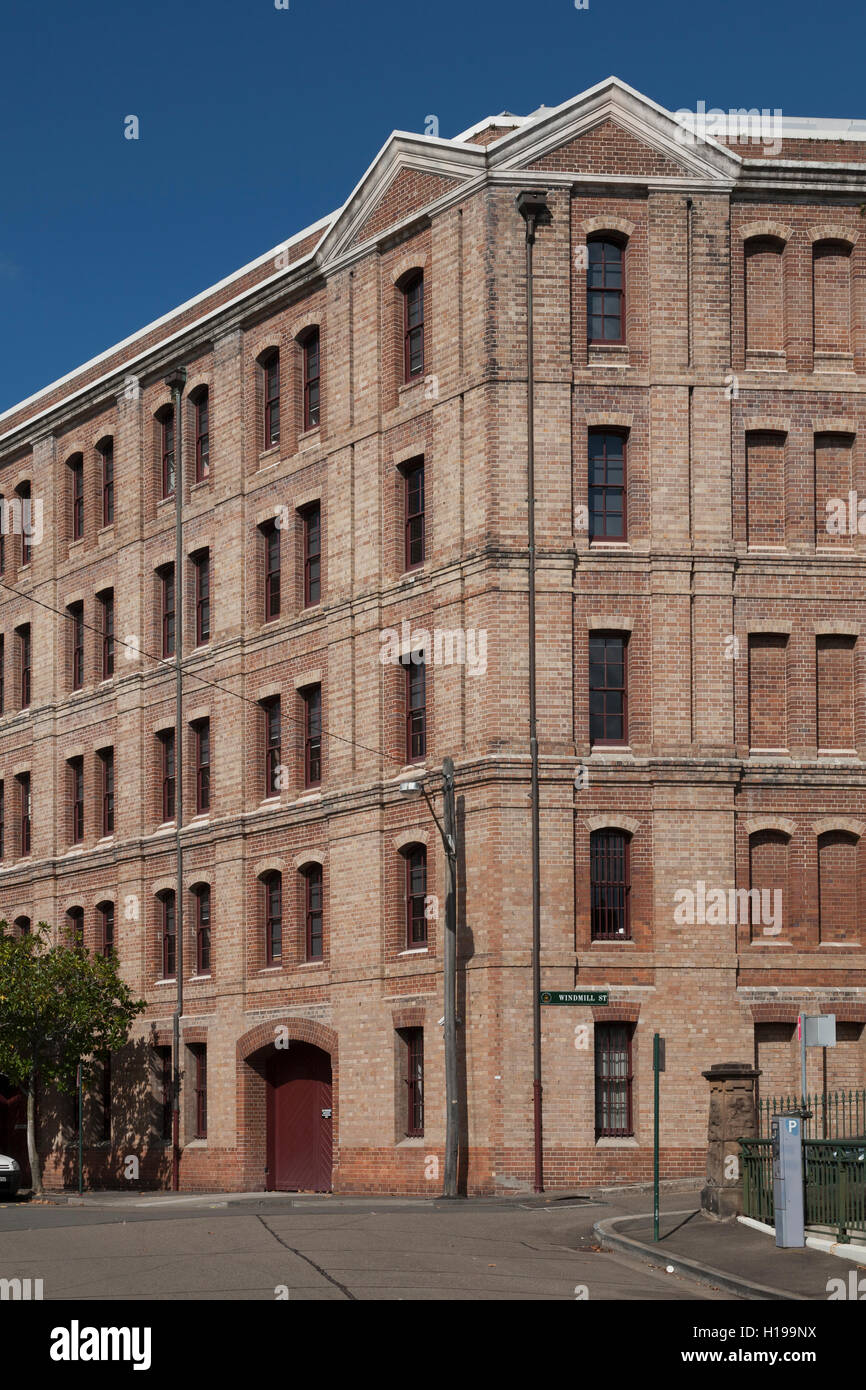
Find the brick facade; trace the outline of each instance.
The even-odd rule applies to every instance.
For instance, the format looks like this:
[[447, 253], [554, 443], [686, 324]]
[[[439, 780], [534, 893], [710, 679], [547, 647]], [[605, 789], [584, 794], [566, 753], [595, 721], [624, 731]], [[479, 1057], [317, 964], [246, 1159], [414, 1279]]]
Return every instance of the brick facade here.
[[[88, 944], [96, 944], [97, 905], [112, 901], [121, 969], [149, 1007], [112, 1066], [112, 1140], [101, 1141], [98, 1097], [84, 1107], [88, 1182], [122, 1185], [128, 1155], [151, 1186], [169, 1182], [171, 1150], [162, 1139], [157, 1047], [170, 1046], [176, 984], [162, 978], [161, 897], [175, 889], [174, 832], [162, 822], [161, 735], [175, 727], [174, 665], [162, 662], [159, 570], [174, 563], [174, 499], [163, 499], [159, 415], [171, 402], [165, 374], [185, 365], [184, 553], [210, 552], [211, 638], [193, 648], [195, 594], [188, 560], [184, 580], [184, 1088], [181, 1186], [199, 1190], [267, 1187], [268, 1066], [278, 1035], [331, 1057], [335, 1191], [436, 1191], [443, 1145], [442, 926], [431, 904], [425, 946], [406, 946], [406, 851], [426, 847], [427, 897], [442, 897], [446, 864], [424, 801], [400, 796], [398, 782], [454, 757], [461, 838], [458, 999], [465, 1184], [473, 1193], [512, 1189], [532, 1177], [524, 227], [514, 203], [520, 188], [546, 186], [553, 219], [536, 240], [536, 438], [543, 986], [608, 989], [607, 1007], [542, 1010], [545, 1165], [550, 1188], [651, 1175], [652, 1033], [667, 1038], [661, 1135], [663, 1177], [703, 1172], [708, 1094], [700, 1073], [721, 1060], [757, 1061], [764, 1095], [795, 1087], [797, 1012], [837, 1012], [840, 1042], [827, 1061], [830, 1084], [866, 1087], [866, 950], [861, 903], [866, 806], [862, 585], [866, 543], [855, 509], [866, 492], [866, 246], [860, 213], [866, 179], [844, 141], [786, 141], [781, 163], [745, 148], [681, 144], [675, 121], [615, 81], [558, 108], [448, 141], [394, 135], [344, 210], [0, 419], [0, 491], [7, 500], [25, 483], [42, 505], [42, 537], [23, 566], [20, 535], [6, 535], [0, 620], [6, 665], [0, 748], [5, 820], [0, 911], [60, 926], [80, 906]], [[404, 658], [436, 629], [486, 635], [485, 664], [427, 661], [425, 759], [407, 766], [404, 666], [382, 663], [382, 633], [394, 631]], [[604, 747], [590, 740], [592, 634], [622, 634], [627, 648], [627, 745]], [[627, 534], [618, 542], [586, 528], [590, 429], [625, 437]], [[625, 258], [624, 342], [587, 342], [586, 247], [592, 237], [612, 238]], [[610, 832], [628, 839], [630, 930], [619, 939], [593, 931], [593, 837]], [[631, 1133], [599, 1138], [595, 1102], [600, 1039], [630, 1036]], [[69, 1103], [43, 1098], [48, 1183], [74, 1175]], [[405, 1138], [404, 1034], [423, 1029], [425, 1134]], [[405, 467], [424, 459], [424, 563], [405, 570]], [[405, 381], [404, 285], [423, 271], [424, 370]], [[321, 602], [304, 606], [303, 511], [316, 502], [321, 514]], [[304, 691], [322, 690], [322, 784], [305, 787]], [[321, 343], [321, 421], [304, 429], [302, 342], [317, 325]], [[210, 475], [194, 482], [191, 396], [209, 390]], [[307, 960], [305, 870], [322, 869], [322, 956]], [[210, 720], [210, 811], [195, 815], [193, 730]], [[194, 887], [211, 886], [211, 969], [195, 975]], [[280, 787], [266, 796], [264, 702], [280, 698]], [[207, 1047], [208, 1137], [194, 1140], [192, 1045]], [[265, 530], [279, 519], [280, 613], [265, 620]], [[270, 965], [265, 936], [267, 875], [282, 875], [282, 955]], [[279, 350], [280, 441], [265, 441], [263, 361]], [[71, 690], [68, 607], [82, 603], [85, 622], [85, 685]], [[84, 845], [71, 846], [67, 762], [83, 758]], [[102, 682], [99, 595], [114, 590], [115, 675]], [[102, 838], [99, 752], [114, 748], [115, 834]], [[114, 440], [115, 521], [102, 527], [100, 442]], [[70, 539], [70, 458], [84, 459], [84, 534]], [[31, 624], [32, 700], [21, 710], [18, 628]], [[31, 775], [32, 853], [21, 858], [19, 782]], [[706, 904], [738, 889], [733, 921]], [[839, 502], [846, 524], [828, 530], [828, 505]]]

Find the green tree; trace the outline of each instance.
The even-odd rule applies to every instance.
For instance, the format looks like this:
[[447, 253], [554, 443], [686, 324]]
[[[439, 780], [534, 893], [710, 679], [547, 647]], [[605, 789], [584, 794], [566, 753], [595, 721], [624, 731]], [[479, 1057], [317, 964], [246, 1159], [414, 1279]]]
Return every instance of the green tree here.
[[134, 999], [128, 985], [119, 977], [116, 956], [92, 956], [79, 944], [51, 944], [49, 926], [43, 922], [31, 933], [15, 936], [4, 919], [0, 923], [0, 1072], [27, 1095], [27, 1144], [34, 1193], [42, 1193], [41, 1163], [36, 1144], [36, 1088], [52, 1086], [68, 1094], [75, 1090], [78, 1064], [82, 1064], [84, 1080], [93, 1081], [98, 1057], [125, 1045], [132, 1023], [145, 1007], [145, 1001]]

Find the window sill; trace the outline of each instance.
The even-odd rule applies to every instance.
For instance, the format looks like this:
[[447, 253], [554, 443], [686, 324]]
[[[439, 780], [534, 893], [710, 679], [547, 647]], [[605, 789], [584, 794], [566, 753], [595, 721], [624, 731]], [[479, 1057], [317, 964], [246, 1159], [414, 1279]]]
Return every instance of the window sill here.
[[280, 454], [280, 444], [278, 442], [265, 450], [259, 452], [258, 458], [259, 468], [261, 469], [273, 466], [279, 462]]
[[168, 834], [176, 829], [176, 824], [175, 820], [159, 823], [154, 833], [159, 835], [164, 834]]
[[84, 853], [85, 848], [83, 844], [75, 844], [77, 845], [70, 846], [65, 853], [65, 857], [75, 856]]
[[629, 1136], [631, 1137], [612, 1138], [600, 1138], [595, 1141], [595, 1146], [597, 1149], [604, 1148], [639, 1148], [637, 1137]]
[[295, 799], [295, 805], [300, 805], [307, 804], [318, 801], [322, 799], [322, 793], [320, 789], [311, 790], [306, 791]]
[[207, 1149], [208, 1143], [206, 1138], [198, 1138], [189, 1141], [183, 1146], [184, 1150], [197, 1149]]
[[115, 522], [111, 522], [99, 528], [98, 527], [97, 535], [100, 540], [103, 536], [108, 537], [113, 536], [115, 529]]
[[626, 946], [636, 946], [636, 943], [632, 937], [616, 937], [594, 939], [590, 941], [590, 949], [596, 948], [613, 946], [617, 947]]
[[409, 948], [399, 953], [399, 958], [410, 956], [416, 956], [424, 954], [429, 954], [429, 946], [422, 946], [424, 947]]
[[211, 974], [206, 974], [202, 975], [194, 975], [189, 978], [188, 983], [193, 983], [209, 981], [212, 979]]
[[317, 425], [301, 433], [298, 438], [298, 449], [308, 447], [318, 442], [321, 436], [321, 426]]
[[175, 494], [173, 493], [168, 496], [159, 498], [157, 501], [157, 512], [161, 508], [171, 506], [173, 509], [175, 506]]
[[210, 481], [210, 476], [209, 473], [206, 477], [190, 485], [190, 490], [191, 494], [204, 489], [208, 488]]
[[262, 799], [259, 805], [259, 810], [268, 810], [278, 808], [282, 803], [280, 794]]
[[428, 1146], [424, 1135], [419, 1136], [407, 1136], [402, 1139], [395, 1142], [395, 1148], [420, 1148]]
[[177, 981], [176, 977], [170, 977], [172, 978], [158, 979], [154, 981], [154, 986], [157, 987], [172, 985], [176, 985]]
[[300, 969], [308, 969], [317, 968], [321, 969], [325, 967], [325, 963], [323, 959], [316, 959], [312, 960], [299, 962], [297, 968]]
[[262, 975], [279, 973], [283, 971], [283, 967], [280, 963], [279, 965], [274, 965], [262, 968], [257, 972], [260, 976]]
[[426, 374], [426, 366], [419, 374], [408, 381], [404, 382], [398, 386], [398, 400], [417, 389], [424, 384]]

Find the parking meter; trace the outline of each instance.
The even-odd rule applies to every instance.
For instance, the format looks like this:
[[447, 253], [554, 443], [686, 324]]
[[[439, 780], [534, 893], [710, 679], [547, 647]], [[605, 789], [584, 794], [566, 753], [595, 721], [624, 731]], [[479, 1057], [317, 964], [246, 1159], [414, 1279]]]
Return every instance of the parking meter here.
[[802, 1129], [803, 1121], [799, 1115], [784, 1114], [773, 1117], [771, 1131], [772, 1139], [775, 1233], [777, 1247], [801, 1247], [805, 1245], [804, 1228]]

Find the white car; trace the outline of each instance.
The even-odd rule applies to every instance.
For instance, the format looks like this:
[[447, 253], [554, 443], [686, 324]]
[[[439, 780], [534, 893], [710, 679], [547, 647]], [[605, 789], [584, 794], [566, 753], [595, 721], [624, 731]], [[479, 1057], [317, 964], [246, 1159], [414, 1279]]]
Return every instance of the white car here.
[[21, 1186], [22, 1175], [19, 1163], [12, 1157], [0, 1153], [0, 1196], [6, 1193], [16, 1194]]

